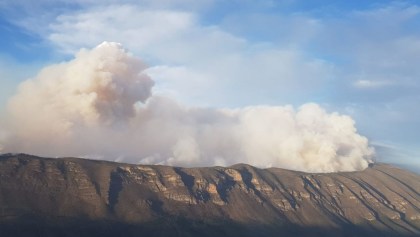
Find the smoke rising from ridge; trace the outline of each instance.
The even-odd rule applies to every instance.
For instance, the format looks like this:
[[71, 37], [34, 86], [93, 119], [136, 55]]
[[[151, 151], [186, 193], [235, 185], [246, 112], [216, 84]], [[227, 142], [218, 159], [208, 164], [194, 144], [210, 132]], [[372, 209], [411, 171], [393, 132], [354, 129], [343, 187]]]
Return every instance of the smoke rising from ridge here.
[[231, 165], [237, 163], [246, 163], [262, 167], [277, 167], [314, 172], [329, 172], [361, 170], [367, 167], [374, 153], [366, 138], [358, 134], [353, 119], [348, 116], [335, 113], [328, 113], [316, 103], [305, 104], [296, 109], [290, 106], [253, 106], [235, 109], [214, 109], [185, 107], [168, 98], [150, 95], [154, 82], [144, 71], [146, 66], [117, 43], [105, 42], [91, 50], [81, 50], [73, 60], [44, 68], [36, 77], [21, 84], [17, 93], [9, 102], [8, 125], [8, 135], [0, 144], [4, 152], [24, 152], [47, 156], [80, 156], [136, 163], [177, 165], [186, 166]]

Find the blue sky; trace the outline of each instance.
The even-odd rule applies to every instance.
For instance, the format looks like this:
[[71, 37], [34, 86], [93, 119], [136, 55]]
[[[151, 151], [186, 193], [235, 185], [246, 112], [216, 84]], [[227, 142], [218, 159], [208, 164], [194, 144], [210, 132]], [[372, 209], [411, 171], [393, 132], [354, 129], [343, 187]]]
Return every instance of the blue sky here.
[[420, 66], [420, 5], [415, 1], [320, 1], [288, 0], [282, 1], [222, 0], [146, 0], [138, 1], [48, 0], [32, 1], [26, 0], [6, 1], [0, 0], [0, 104], [0, 110], [5, 111], [7, 99], [13, 95], [19, 83], [35, 75], [43, 66], [70, 59], [81, 47], [90, 48], [104, 41], [117, 41], [150, 65], [149, 71], [156, 83], [155, 93], [169, 95], [188, 105], [219, 107], [240, 107], [250, 105], [280, 105], [291, 104], [297, 106], [309, 102], [319, 103], [329, 111], [336, 111], [352, 116], [355, 120], [360, 133], [368, 137], [372, 143], [378, 147], [379, 158], [385, 161], [419, 164], [420, 116]]

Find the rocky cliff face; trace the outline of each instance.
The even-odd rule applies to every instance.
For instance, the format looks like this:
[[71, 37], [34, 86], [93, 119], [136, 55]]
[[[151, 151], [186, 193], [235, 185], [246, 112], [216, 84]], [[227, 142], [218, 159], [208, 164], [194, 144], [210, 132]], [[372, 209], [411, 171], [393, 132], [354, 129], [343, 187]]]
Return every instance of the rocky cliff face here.
[[57, 235], [76, 236], [116, 236], [139, 236], [143, 235], [166, 236], [238, 236], [272, 236], [282, 234], [286, 236], [420, 236], [420, 176], [387, 164], [376, 164], [361, 172], [313, 174], [275, 168], [261, 169], [241, 164], [230, 167], [188, 168], [161, 166], [134, 165], [72, 158], [52, 159], [42, 158], [21, 154], [15, 155], [7, 154], [0, 157], [0, 231], [7, 235], [20, 236], [53, 236]]

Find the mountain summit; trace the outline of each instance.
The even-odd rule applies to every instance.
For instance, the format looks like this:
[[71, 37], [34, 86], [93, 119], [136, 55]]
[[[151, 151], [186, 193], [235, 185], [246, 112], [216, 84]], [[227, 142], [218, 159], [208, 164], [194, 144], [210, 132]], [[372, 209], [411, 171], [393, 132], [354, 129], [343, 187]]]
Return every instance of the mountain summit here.
[[230, 167], [187, 168], [149, 165], [137, 165], [73, 158], [44, 158], [22, 154], [5, 154], [0, 156], [0, 231], [3, 236], [411, 236], [420, 236], [420, 175], [386, 164], [373, 164], [364, 171], [352, 172], [315, 174], [286, 170], [277, 168], [261, 169], [241, 163]]

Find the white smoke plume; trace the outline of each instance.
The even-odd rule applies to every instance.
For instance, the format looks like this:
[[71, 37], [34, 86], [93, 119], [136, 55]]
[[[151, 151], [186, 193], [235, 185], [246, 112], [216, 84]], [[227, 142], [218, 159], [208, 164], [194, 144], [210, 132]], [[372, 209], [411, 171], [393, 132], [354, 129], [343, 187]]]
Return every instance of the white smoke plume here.
[[316, 104], [306, 104], [295, 110], [292, 106], [254, 106], [236, 109], [222, 109], [190, 108], [183, 106], [168, 98], [150, 95], [154, 83], [144, 71], [146, 67], [141, 61], [130, 54], [119, 44], [105, 42], [91, 50], [81, 50], [72, 61], [50, 66], [42, 70], [36, 77], [21, 84], [17, 93], [9, 102], [8, 124], [9, 128], [6, 139], [2, 142], [3, 152], [22, 152], [46, 156], [79, 156], [122, 161], [132, 163], [161, 164], [188, 166], [230, 165], [237, 163], [246, 163], [261, 167], [278, 167], [311, 172], [332, 172], [361, 170], [367, 167], [374, 153], [366, 138], [357, 133], [354, 121], [348, 116], [335, 113], [328, 113]]

